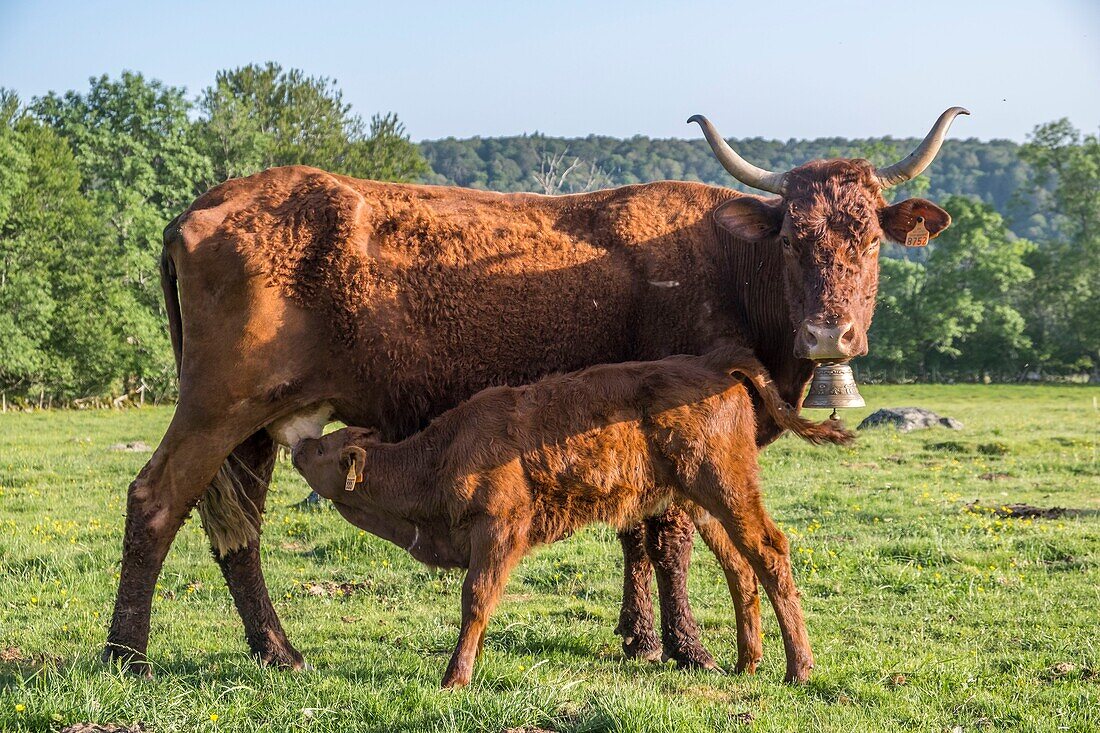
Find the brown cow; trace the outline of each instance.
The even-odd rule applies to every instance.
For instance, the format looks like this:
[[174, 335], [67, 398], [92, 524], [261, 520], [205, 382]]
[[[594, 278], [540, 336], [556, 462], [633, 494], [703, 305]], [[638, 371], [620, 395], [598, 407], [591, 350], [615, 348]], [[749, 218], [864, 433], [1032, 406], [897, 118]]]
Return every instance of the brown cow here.
[[[293, 462], [316, 492], [332, 500], [345, 519], [404, 548], [419, 560], [436, 566], [466, 568], [460, 637], [442, 683], [446, 688], [468, 684], [493, 610], [513, 568], [532, 546], [555, 542], [596, 521], [627, 529], [645, 517], [663, 513], [670, 502], [702, 508], [700, 523], [717, 521], [760, 578], [776, 611], [786, 652], [786, 680], [806, 681], [814, 662], [790, 565], [787, 540], [765, 511], [759, 489], [755, 420], [752, 402], [740, 376], [748, 377], [775, 423], [813, 442], [849, 443], [854, 436], [832, 420], [818, 425], [801, 418], [781, 398], [757, 360], [742, 346], [719, 348], [703, 356], [675, 356], [657, 361], [603, 365], [517, 387], [490, 387], [434, 420], [426, 429], [398, 443], [380, 443], [374, 430], [345, 428], [321, 438], [302, 440], [293, 451]], [[730, 553], [718, 553], [725, 572], [736, 581], [738, 569], [729, 563]], [[731, 594], [736, 600], [744, 589], [732, 585]]]
[[[877, 171], [864, 160], [812, 162], [784, 174], [769, 174], [742, 161], [703, 120], [713, 147], [728, 170], [744, 182], [782, 195], [768, 200], [698, 183], [663, 182], [571, 196], [506, 195], [452, 188], [374, 183], [303, 167], [279, 168], [222, 184], [203, 195], [166, 228], [161, 277], [181, 379], [179, 404], [163, 440], [129, 489], [120, 585], [104, 656], [145, 664], [152, 594], [165, 556], [180, 526], [196, 503], [245, 628], [248, 645], [263, 663], [299, 668], [304, 663], [281, 627], [260, 570], [259, 528], [278, 440], [288, 443], [316, 434], [328, 418], [380, 429], [387, 440], [399, 439], [487, 385], [526, 383], [552, 372], [627, 360], [653, 360], [677, 353], [703, 353], [724, 340], [746, 345], [767, 366], [785, 400], [797, 405], [815, 359], [847, 358], [863, 352], [877, 284], [877, 243], [882, 236], [901, 241], [922, 217], [932, 237], [949, 224], [948, 214], [921, 198], [886, 206], [881, 189], [915, 175], [931, 162], [958, 107], [944, 113], [916, 152], [902, 163]], [[661, 597], [665, 652], [684, 664], [713, 664], [700, 645], [684, 592], [691, 539], [691, 522], [672, 511], [623, 537], [628, 566], [621, 629], [629, 653], [650, 657], [656, 645], [649, 597], [650, 557], [654, 558]], [[762, 414], [757, 437], [762, 446], [780, 434], [777, 423]], [[746, 612], [755, 608], [755, 578], [742, 562]]]

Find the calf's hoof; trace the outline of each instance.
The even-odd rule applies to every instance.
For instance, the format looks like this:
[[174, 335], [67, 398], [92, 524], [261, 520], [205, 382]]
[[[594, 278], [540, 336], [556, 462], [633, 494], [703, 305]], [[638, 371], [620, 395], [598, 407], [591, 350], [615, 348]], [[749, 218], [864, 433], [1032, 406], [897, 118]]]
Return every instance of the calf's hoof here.
[[119, 668], [128, 673], [151, 680], [153, 676], [151, 664], [143, 653], [127, 648], [108, 643], [105, 647], [100, 658], [102, 663], [111, 668]]
[[800, 684], [808, 682], [813, 668], [813, 663], [801, 663], [793, 666], [789, 665], [784, 678], [784, 682], [792, 684]]
[[468, 685], [471, 679], [471, 675], [464, 675], [457, 673], [448, 672], [444, 677], [441, 684], [441, 689], [459, 689]]
[[651, 662], [659, 662], [663, 660], [663, 654], [661, 645], [655, 634], [651, 632], [643, 632], [637, 635], [624, 635], [622, 641], [623, 654], [629, 659], [636, 659]]
[[751, 658], [752, 659], [739, 660], [734, 670], [735, 674], [755, 674], [758, 666], [762, 659], [761, 657]]

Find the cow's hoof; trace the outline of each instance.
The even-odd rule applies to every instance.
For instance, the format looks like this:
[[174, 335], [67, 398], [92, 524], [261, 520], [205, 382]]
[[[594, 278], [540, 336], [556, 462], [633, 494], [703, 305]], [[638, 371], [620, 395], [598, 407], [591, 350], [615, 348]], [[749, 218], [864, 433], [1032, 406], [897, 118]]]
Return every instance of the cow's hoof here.
[[664, 661], [673, 660], [680, 669], [695, 670], [709, 670], [722, 671], [711, 655], [701, 645], [692, 645], [685, 648], [665, 650], [663, 657]]
[[654, 633], [643, 633], [636, 635], [628, 635], [623, 637], [622, 645], [624, 654], [628, 659], [634, 659], [656, 663], [662, 661], [663, 655], [661, 644]]
[[254, 652], [262, 667], [269, 667], [281, 670], [292, 671], [308, 671], [313, 668], [306, 663], [302, 654], [292, 647], [284, 647]]
[[152, 667], [144, 654], [124, 647], [108, 644], [104, 649], [100, 658], [102, 663], [112, 669], [119, 669], [130, 674], [148, 679], [153, 678]]

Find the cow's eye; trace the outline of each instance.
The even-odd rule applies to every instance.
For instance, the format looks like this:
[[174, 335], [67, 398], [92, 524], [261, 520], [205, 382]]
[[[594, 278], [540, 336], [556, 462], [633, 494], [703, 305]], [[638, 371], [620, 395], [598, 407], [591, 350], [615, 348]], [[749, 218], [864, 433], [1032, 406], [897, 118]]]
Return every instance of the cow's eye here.
[[782, 244], [785, 248], [790, 248], [791, 244], [789, 237], [784, 235], [785, 236], [781, 236], [781, 240]]

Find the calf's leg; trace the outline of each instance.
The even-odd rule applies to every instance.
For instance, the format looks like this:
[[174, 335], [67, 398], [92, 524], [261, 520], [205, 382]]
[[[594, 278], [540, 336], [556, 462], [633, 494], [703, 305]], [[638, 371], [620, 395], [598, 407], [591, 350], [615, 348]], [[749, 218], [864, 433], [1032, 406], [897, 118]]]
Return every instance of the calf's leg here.
[[743, 467], [740, 476], [705, 463], [697, 475], [697, 480], [684, 486], [691, 498], [720, 521], [736, 547], [744, 556], [762, 583], [776, 614], [784, 644], [786, 659], [786, 682], [800, 682], [807, 680], [813, 667], [813, 657], [789, 557], [789, 546], [785, 537], [763, 507], [754, 467]]
[[662, 654], [661, 645], [654, 630], [654, 618], [650, 587], [653, 568], [646, 550], [645, 541], [646, 530], [644, 524], [638, 524], [634, 528], [618, 533], [624, 556], [624, 591], [619, 621], [614, 633], [621, 635], [624, 654], [628, 657], [652, 661], [660, 661]]
[[262, 665], [288, 669], [302, 669], [305, 665], [302, 655], [289, 643], [271, 600], [260, 563], [260, 528], [270, 481], [278, 449], [266, 431], [259, 431], [235, 449], [222, 471], [231, 472], [231, 484], [222, 490], [238, 492], [237, 505], [241, 508], [236, 521], [249, 523], [256, 530], [233, 542], [227, 540], [223, 531], [216, 526], [218, 519], [203, 513], [204, 526], [211, 538], [212, 548], [244, 626], [246, 640], [251, 651]]
[[485, 528], [475, 534], [471, 542], [471, 560], [462, 593], [462, 622], [458, 641], [442, 681], [442, 688], [453, 688], [465, 686], [471, 681], [475, 661], [480, 654], [484, 641], [484, 636], [490, 616], [504, 590], [509, 574], [524, 553], [523, 540], [503, 533], [498, 527], [491, 529]]
[[738, 660], [735, 671], [739, 673], [754, 673], [762, 655], [760, 605], [757, 578], [750, 565], [735, 547], [724, 527], [710, 516], [697, 523], [697, 527], [704, 541], [714, 554], [723, 570], [734, 607], [737, 629]]
[[656, 574], [661, 614], [662, 640], [665, 658], [674, 660], [680, 667], [716, 669], [717, 665], [701, 643], [699, 628], [691, 610], [687, 594], [687, 582], [695, 527], [686, 513], [678, 507], [669, 507], [664, 514], [646, 520], [646, 550]]

